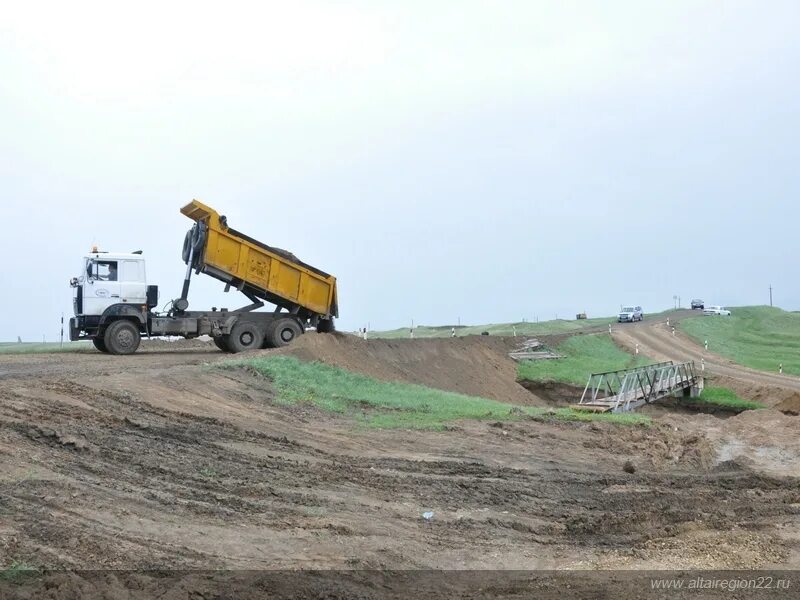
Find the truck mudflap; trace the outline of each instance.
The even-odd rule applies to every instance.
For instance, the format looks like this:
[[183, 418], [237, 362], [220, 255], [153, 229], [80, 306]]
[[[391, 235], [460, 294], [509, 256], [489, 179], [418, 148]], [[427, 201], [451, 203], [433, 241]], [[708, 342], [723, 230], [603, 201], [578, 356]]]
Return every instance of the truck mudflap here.
[[70, 341], [77, 341], [80, 337], [80, 328], [76, 318], [72, 317], [69, 321], [69, 333]]

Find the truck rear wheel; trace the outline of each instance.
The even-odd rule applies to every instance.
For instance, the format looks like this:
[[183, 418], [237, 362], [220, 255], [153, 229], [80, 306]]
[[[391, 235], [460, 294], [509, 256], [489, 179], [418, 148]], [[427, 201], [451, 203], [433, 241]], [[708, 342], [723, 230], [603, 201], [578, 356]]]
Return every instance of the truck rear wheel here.
[[299, 324], [294, 319], [288, 318], [277, 320], [270, 329], [269, 336], [270, 345], [276, 348], [283, 347], [289, 344], [298, 336], [302, 334], [302, 330]]
[[104, 353], [108, 353], [108, 350], [105, 344], [103, 337], [93, 337], [92, 340], [93, 344], [97, 350]]
[[117, 355], [133, 354], [138, 349], [141, 339], [138, 327], [128, 320], [118, 320], [110, 324], [106, 329], [104, 337], [104, 344], [109, 353]]
[[335, 327], [333, 319], [320, 319], [317, 326], [317, 332], [322, 333], [331, 333], [335, 331]]
[[213, 337], [213, 341], [216, 346], [219, 349], [224, 352], [230, 352], [225, 339], [227, 336], [219, 336], [214, 338]]
[[228, 351], [236, 353], [249, 350], [260, 349], [262, 345], [264, 333], [256, 324], [249, 322], [238, 322], [233, 327], [230, 334], [224, 338], [224, 342], [227, 347]]

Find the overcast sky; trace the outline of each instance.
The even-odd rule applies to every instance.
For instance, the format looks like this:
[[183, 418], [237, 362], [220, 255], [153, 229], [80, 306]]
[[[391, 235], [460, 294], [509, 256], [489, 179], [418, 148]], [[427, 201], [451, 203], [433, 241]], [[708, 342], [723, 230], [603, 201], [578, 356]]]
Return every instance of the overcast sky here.
[[[60, 314], [71, 314], [70, 280], [93, 243], [109, 251], [145, 250], [149, 281], [160, 285], [162, 301], [179, 295], [184, 268], [179, 255], [188, 221], [178, 209], [196, 197], [228, 216], [231, 226], [272, 245], [283, 247], [339, 278], [341, 329], [396, 327], [423, 324], [479, 323], [611, 314], [623, 303], [638, 303], [651, 312], [672, 306], [674, 295], [730, 305], [766, 304], [771, 283], [778, 306], [800, 310], [798, 258], [800, 2], [423, 1], [295, 2], [53, 2], [4, 2], [0, 28], [0, 170], [3, 216], [0, 340], [57, 338]], [[248, 304], [202, 275], [193, 282], [192, 309]]]

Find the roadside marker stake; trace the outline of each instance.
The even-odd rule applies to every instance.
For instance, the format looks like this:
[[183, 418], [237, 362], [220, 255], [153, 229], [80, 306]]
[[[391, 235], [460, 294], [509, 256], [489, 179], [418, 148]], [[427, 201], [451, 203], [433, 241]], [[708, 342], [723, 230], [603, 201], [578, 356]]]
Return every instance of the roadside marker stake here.
[[782, 364], [781, 362], [779, 365], [779, 373], [782, 374], [783, 369]]
[[676, 328], [672, 327], [672, 335], [674, 338], [675, 334], [675, 329]]
[[707, 352], [708, 349], [708, 342], [707, 338], [704, 342], [704, 347]]
[[705, 371], [705, 362], [704, 358], [701, 358], [701, 371]]
[[639, 353], [639, 343], [636, 343], [635, 350], [635, 354], [638, 355]]

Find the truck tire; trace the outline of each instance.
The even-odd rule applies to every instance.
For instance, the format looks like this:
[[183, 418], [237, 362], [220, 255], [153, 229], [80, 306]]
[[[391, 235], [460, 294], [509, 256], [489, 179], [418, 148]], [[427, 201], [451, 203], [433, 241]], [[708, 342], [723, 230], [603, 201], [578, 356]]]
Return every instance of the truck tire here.
[[277, 348], [286, 346], [290, 343], [297, 337], [302, 334], [302, 329], [295, 319], [288, 318], [284, 318], [275, 322], [269, 331], [269, 341], [271, 346]]
[[110, 354], [121, 355], [132, 354], [138, 349], [141, 338], [138, 327], [132, 322], [127, 320], [118, 320], [111, 323], [106, 329], [103, 342]]
[[108, 353], [108, 350], [105, 344], [103, 337], [96, 337], [92, 338], [93, 344], [97, 350], [104, 353]]
[[317, 332], [322, 333], [331, 333], [335, 331], [335, 327], [333, 319], [320, 319], [316, 328]]
[[236, 353], [249, 350], [260, 349], [262, 345], [264, 333], [260, 327], [254, 323], [245, 321], [239, 321], [233, 327], [230, 334], [224, 337], [223, 341], [229, 352]]
[[219, 336], [212, 339], [214, 343], [218, 349], [224, 352], [230, 352], [225, 339], [227, 336]]

